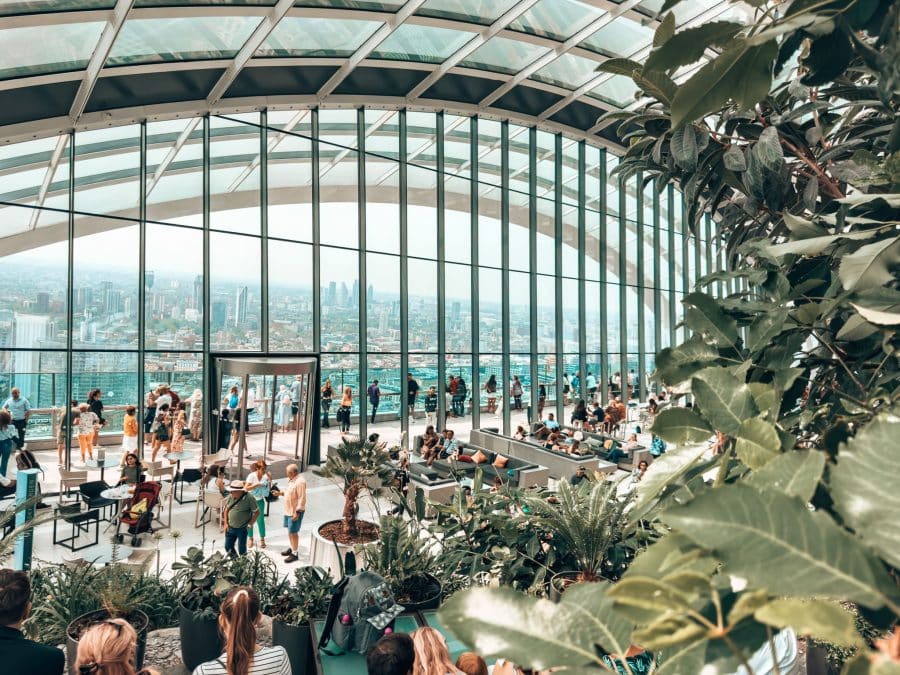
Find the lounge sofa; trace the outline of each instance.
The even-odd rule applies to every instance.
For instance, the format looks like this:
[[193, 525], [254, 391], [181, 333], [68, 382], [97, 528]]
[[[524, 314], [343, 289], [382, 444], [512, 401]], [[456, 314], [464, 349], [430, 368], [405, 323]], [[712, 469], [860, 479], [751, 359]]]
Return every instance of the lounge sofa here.
[[[613, 447], [620, 447], [624, 442], [620, 439], [614, 438], [606, 434], [585, 431], [581, 430], [584, 438], [583, 445], [585, 445], [593, 451], [606, 453], [608, 450], [604, 446], [607, 441], [613, 441]], [[648, 465], [652, 462], [653, 458], [649, 450], [646, 446], [639, 445], [630, 452], [628, 456], [619, 460], [618, 467], [623, 470], [630, 471], [634, 469], [641, 460], [647, 461]], [[563, 429], [570, 435], [579, 430], [569, 427]]]
[[535, 464], [547, 467], [550, 476], [558, 480], [571, 478], [580, 466], [590, 471], [600, 471], [608, 474], [616, 471], [616, 465], [600, 459], [593, 455], [571, 455], [549, 450], [538, 444], [509, 438], [494, 432], [481, 429], [472, 431], [470, 435], [470, 443], [507, 456]]

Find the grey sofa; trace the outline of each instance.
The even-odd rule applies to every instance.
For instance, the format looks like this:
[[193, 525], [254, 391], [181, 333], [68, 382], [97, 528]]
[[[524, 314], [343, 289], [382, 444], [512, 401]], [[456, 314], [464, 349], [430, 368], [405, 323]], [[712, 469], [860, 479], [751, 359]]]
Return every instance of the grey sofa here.
[[547, 467], [550, 476], [556, 479], [568, 479], [576, 472], [579, 467], [583, 467], [590, 471], [600, 471], [608, 474], [616, 471], [616, 465], [602, 460], [593, 455], [571, 455], [552, 451], [534, 443], [512, 439], [491, 431], [481, 430], [473, 430], [470, 434], [470, 444], [484, 447], [492, 451], [511, 457]]
[[[634, 469], [641, 460], [647, 461], [648, 465], [652, 462], [653, 458], [648, 448], [644, 446], [640, 445], [631, 451], [629, 455], [618, 462], [618, 467], [623, 470], [630, 471]], [[615, 447], [619, 447], [623, 444], [622, 440], [605, 434], [581, 430], [584, 436], [584, 444], [596, 452], [606, 452], [602, 445], [608, 440], [612, 440]], [[563, 427], [567, 434], [571, 435], [577, 430], [571, 427]]]

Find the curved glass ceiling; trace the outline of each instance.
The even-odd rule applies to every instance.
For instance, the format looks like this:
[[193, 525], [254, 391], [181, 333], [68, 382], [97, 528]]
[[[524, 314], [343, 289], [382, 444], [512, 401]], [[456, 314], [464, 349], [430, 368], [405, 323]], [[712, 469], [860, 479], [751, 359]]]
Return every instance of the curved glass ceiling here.
[[[485, 112], [508, 111], [520, 113], [518, 121], [546, 122], [564, 130], [598, 133], [593, 122], [607, 109], [633, 105], [637, 91], [628, 79], [596, 72], [597, 65], [609, 57], [643, 58], [649, 50], [663, 0], [297, 0], [201, 0], [0, 0], [0, 92], [82, 81], [80, 86], [61, 89], [51, 97], [57, 106], [41, 114], [41, 91], [28, 92], [35, 110], [5, 118], [20, 123], [33, 119], [59, 119], [67, 96], [72, 107], [68, 114], [75, 124], [84, 112], [130, 107], [128, 91], [152, 91], [160, 103], [206, 100], [211, 105], [225, 98], [297, 94], [298, 89], [327, 105], [329, 96], [375, 94], [427, 105], [427, 98], [462, 102]], [[674, 9], [679, 26], [706, 22], [736, 6], [711, 0], [684, 0]], [[140, 80], [100, 87], [107, 78], [144, 76], [153, 78], [149, 89]], [[274, 77], [271, 68], [282, 65], [289, 69]], [[4, 125], [13, 123], [0, 118], [0, 143]], [[369, 68], [355, 78], [352, 71]], [[116, 100], [109, 90], [122, 92]], [[138, 104], [153, 105], [152, 98]]]

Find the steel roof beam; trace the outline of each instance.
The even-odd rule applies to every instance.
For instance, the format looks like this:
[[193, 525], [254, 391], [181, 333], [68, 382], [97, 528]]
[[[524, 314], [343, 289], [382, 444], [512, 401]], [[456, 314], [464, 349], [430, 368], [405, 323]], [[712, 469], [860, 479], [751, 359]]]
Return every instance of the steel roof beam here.
[[213, 87], [207, 97], [207, 103], [212, 106], [220, 100], [245, 66], [283, 18], [293, 6], [293, 0], [280, 0], [277, 4], [269, 11], [237, 53], [229, 66]]
[[56, 146], [50, 160], [35, 203], [35, 209], [30, 218], [28, 230], [34, 230], [42, 212], [41, 208], [45, 202], [46, 196], [66, 147], [69, 136], [68, 134], [63, 134], [58, 137]]
[[398, 28], [423, 4], [426, 0], [408, 0], [404, 6], [368, 38], [344, 64], [322, 86], [317, 93], [317, 98], [322, 101], [336, 90], [349, 74]]
[[133, 4], [133, 0], [117, 0], [105, 27], [86, 67], [85, 72], [70, 108], [69, 117], [73, 126], [77, 123], [84, 111], [101, 72], [104, 67], [114, 43]]

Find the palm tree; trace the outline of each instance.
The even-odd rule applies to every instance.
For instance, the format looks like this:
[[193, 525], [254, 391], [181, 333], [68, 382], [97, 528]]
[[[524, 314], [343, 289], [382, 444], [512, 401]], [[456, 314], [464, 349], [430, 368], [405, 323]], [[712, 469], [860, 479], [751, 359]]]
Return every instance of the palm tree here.
[[342, 532], [346, 535], [353, 535], [357, 533], [358, 500], [365, 489], [374, 497], [379, 496], [384, 488], [388, 486], [394, 475], [394, 468], [390, 465], [390, 454], [378, 444], [352, 437], [345, 437], [334, 452], [329, 453], [325, 465], [314, 473], [330, 479], [342, 484], [345, 503], [342, 515]]

